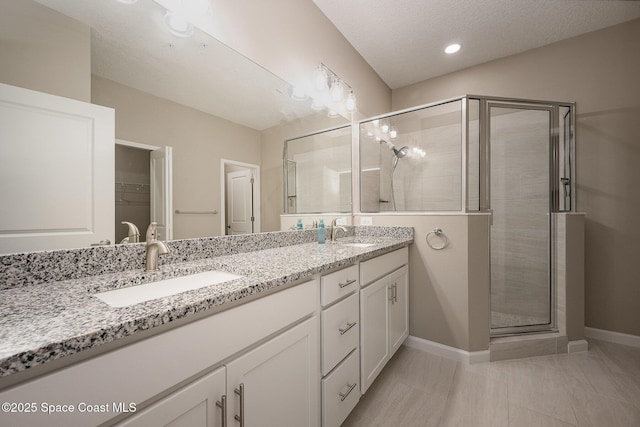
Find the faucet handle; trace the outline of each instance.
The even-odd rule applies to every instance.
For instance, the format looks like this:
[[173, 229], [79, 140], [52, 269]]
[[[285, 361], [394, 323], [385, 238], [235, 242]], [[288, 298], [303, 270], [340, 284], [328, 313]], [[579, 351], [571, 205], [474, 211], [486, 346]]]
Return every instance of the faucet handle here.
[[148, 227], [146, 233], [146, 242], [148, 243], [157, 240], [157, 222], [151, 222]]

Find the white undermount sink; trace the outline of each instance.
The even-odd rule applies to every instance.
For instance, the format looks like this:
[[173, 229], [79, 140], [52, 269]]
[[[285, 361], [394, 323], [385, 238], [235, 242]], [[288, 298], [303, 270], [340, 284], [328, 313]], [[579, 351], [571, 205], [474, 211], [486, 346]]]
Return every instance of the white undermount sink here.
[[155, 299], [173, 295], [190, 290], [193, 290], [238, 279], [242, 277], [238, 275], [222, 271], [209, 271], [180, 277], [112, 290], [94, 294], [94, 296], [113, 307], [125, 307]]
[[358, 248], [364, 248], [368, 247], [373, 246], [376, 244], [374, 243], [342, 243], [343, 246], [346, 246]]

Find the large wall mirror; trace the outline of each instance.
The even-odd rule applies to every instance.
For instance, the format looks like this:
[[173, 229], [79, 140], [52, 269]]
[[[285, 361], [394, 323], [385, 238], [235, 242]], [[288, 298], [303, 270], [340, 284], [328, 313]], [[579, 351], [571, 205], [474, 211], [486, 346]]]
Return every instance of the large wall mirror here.
[[[165, 24], [165, 0], [140, 0], [131, 4], [117, 1], [25, 0], [41, 8], [49, 8], [89, 27], [91, 35], [90, 60], [90, 103], [115, 108], [115, 138], [145, 147], [172, 147], [173, 177], [173, 239], [211, 236], [225, 234], [225, 224], [221, 219], [225, 214], [224, 197], [226, 164], [241, 164], [258, 171], [262, 160], [261, 145], [263, 135], [292, 122], [309, 120], [320, 129], [347, 123], [346, 118], [326, 119], [326, 112], [317, 112], [310, 108], [311, 101], [301, 102], [292, 99], [290, 84], [217, 40], [196, 26], [189, 37], [177, 37], [169, 32]], [[114, 205], [137, 206], [148, 199], [146, 183], [119, 178], [133, 175], [124, 171], [114, 183]], [[114, 227], [120, 227], [113, 242], [119, 242], [127, 227], [118, 223]], [[33, 18], [33, 26], [46, 26], [41, 15]], [[117, 158], [122, 159], [132, 149], [118, 149]], [[142, 236], [147, 224], [138, 224]], [[260, 206], [255, 206], [254, 212], [260, 213]]]
[[351, 126], [344, 126], [327, 130], [285, 141], [284, 154], [285, 212], [289, 214], [302, 213], [334, 213], [351, 212], [352, 208], [352, 139]]

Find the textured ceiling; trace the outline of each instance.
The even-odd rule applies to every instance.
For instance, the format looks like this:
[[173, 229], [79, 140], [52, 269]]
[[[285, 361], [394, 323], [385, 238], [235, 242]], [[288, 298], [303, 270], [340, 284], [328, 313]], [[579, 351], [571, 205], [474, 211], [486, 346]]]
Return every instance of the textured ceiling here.
[[[312, 0], [389, 86], [394, 89], [492, 60], [511, 55], [640, 17], [640, 1], [535, 0]], [[453, 55], [445, 55], [442, 50], [451, 43], [462, 44], [462, 50]]]

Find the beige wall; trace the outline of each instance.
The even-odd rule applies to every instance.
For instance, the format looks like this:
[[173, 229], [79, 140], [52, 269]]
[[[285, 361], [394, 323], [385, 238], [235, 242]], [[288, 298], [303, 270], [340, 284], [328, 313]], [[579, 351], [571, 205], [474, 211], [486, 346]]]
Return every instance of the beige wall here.
[[[157, 146], [173, 146], [173, 208], [184, 210], [222, 210], [220, 184], [220, 158], [259, 165], [261, 161], [261, 148], [259, 132], [202, 112], [134, 89], [94, 75], [92, 81], [92, 103], [112, 107], [116, 112], [116, 138]], [[221, 234], [220, 214], [214, 215], [174, 215], [174, 239], [217, 235]]]
[[25, 88], [89, 102], [91, 95], [90, 31], [89, 27], [30, 0], [1, 0], [0, 8], [0, 82]]
[[[435, 215], [372, 215], [373, 225], [414, 227], [414, 242], [409, 249], [409, 297], [410, 335], [467, 351], [480, 351], [489, 349], [489, 298], [488, 215]], [[435, 228], [441, 228], [450, 242], [444, 250], [434, 250], [427, 245], [426, 236]], [[360, 216], [355, 216], [354, 224], [359, 224]]]
[[640, 247], [640, 230], [637, 226], [637, 217], [640, 210], [640, 120], [640, 85], [637, 81], [640, 73], [640, 19], [629, 22], [457, 72], [393, 91], [392, 106], [395, 110], [469, 93], [476, 94], [577, 102], [577, 209], [586, 212], [585, 253], [585, 326], [640, 336], [640, 299], [638, 251]]

